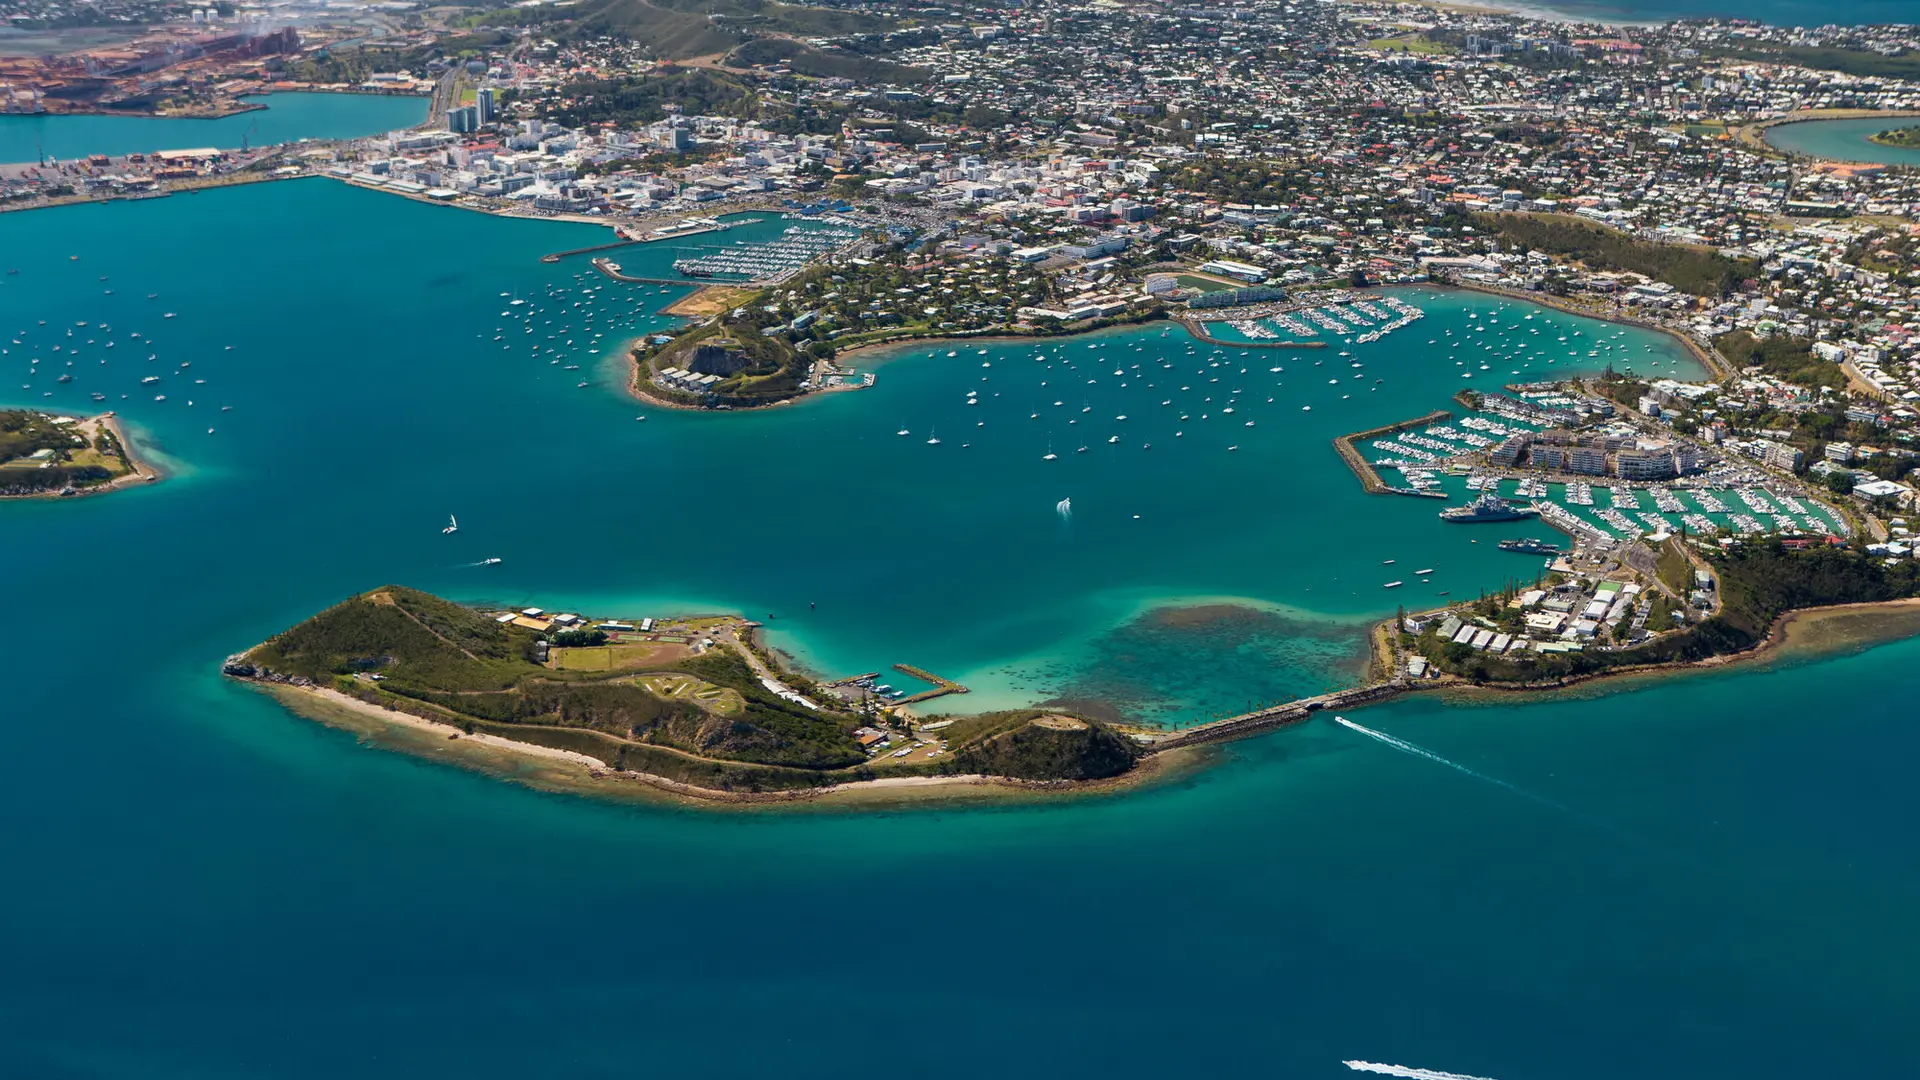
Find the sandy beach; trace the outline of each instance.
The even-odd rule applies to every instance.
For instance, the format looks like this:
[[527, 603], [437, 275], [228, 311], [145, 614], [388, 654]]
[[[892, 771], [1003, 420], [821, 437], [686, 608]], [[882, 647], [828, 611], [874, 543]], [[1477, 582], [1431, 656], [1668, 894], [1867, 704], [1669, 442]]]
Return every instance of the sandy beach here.
[[483, 733], [467, 734], [459, 727], [384, 708], [329, 688], [240, 680], [274, 697], [295, 714], [359, 735], [372, 745], [471, 770], [545, 791], [607, 799], [692, 806], [709, 809], [911, 805], [960, 801], [1043, 801], [1067, 795], [1097, 795], [1131, 789], [1152, 781], [1191, 773], [1200, 756], [1186, 751], [1143, 757], [1133, 771], [1104, 781], [1029, 782], [981, 775], [898, 776], [783, 792], [738, 792], [699, 787], [653, 774], [612, 769], [606, 762], [581, 753], [515, 741]]
[[[127, 487], [160, 481], [166, 475], [162, 469], [139, 456], [135, 442], [131, 439], [121, 421], [113, 412], [95, 416], [77, 418], [76, 430], [92, 442], [103, 433], [112, 435], [125, 451], [129, 472], [97, 485], [78, 489], [71, 495], [63, 495], [55, 490], [16, 495], [0, 495], [0, 499], [72, 499], [103, 494]], [[52, 413], [48, 415], [71, 415]]]

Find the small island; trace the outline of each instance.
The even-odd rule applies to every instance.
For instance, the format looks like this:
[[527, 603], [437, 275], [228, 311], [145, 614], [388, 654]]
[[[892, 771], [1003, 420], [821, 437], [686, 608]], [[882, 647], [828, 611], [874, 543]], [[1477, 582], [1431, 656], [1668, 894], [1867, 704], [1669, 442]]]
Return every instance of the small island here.
[[24, 409], [0, 409], [0, 498], [73, 496], [108, 491], [126, 484], [157, 480], [160, 474], [134, 457], [128, 441], [113, 412], [84, 418]]
[[1920, 149], [1920, 125], [1916, 125], [1882, 131], [1870, 136], [1869, 141], [1882, 145], [1901, 148]]
[[904, 795], [957, 786], [1013, 792], [1078, 789], [1128, 775], [1142, 758], [1139, 741], [1101, 721], [1058, 709], [1026, 709], [955, 718], [917, 715], [910, 706], [966, 688], [899, 664], [934, 688], [911, 696], [884, 686], [876, 672], [823, 683], [789, 669], [757, 640], [758, 624], [732, 615], [660, 619], [595, 619], [533, 608], [505, 611], [477, 610], [408, 588], [388, 586], [350, 598], [223, 664], [223, 674], [270, 692], [297, 713], [366, 734], [378, 742], [553, 789], [605, 796], [659, 795], [718, 802], [795, 801], [876, 788]]

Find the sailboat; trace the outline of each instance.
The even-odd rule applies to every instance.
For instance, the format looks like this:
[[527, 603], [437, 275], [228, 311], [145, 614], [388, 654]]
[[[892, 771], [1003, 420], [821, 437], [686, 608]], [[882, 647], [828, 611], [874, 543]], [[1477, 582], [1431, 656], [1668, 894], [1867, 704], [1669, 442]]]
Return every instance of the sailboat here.
[[458, 531], [457, 519], [452, 515], [449, 516], [449, 524], [442, 529], [443, 534], [452, 534]]
[[909, 435], [910, 433], [909, 429], [903, 426], [896, 434], [903, 437]]
[[1056, 460], [1057, 456], [1053, 449], [1050, 441], [1049, 440], [1048, 450], [1042, 459], [1049, 461]]
[[931, 434], [927, 441], [927, 445], [939, 445], [941, 441], [937, 438], [937, 434]]

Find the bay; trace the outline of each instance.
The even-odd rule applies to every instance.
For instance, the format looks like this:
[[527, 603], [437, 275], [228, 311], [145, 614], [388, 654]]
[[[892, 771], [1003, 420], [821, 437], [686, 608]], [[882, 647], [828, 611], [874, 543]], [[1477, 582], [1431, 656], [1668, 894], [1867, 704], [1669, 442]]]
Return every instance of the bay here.
[[1872, 136], [1882, 131], [1920, 125], [1920, 117], [1867, 117], [1854, 119], [1812, 120], [1775, 125], [1765, 130], [1764, 137], [1769, 144], [1781, 150], [1835, 160], [1911, 166], [1920, 164], [1920, 148], [1890, 146], [1871, 141]]
[[[1491, 541], [1520, 530], [1441, 527], [1428, 500], [1364, 496], [1327, 444], [1334, 434], [1448, 406], [1453, 390], [1512, 376], [1453, 360], [1471, 326], [1564, 325], [1645, 366], [1685, 372], [1686, 359], [1657, 338], [1466, 293], [1403, 291], [1428, 317], [1348, 357], [1213, 349], [1160, 326], [1050, 342], [919, 345], [873, 361], [877, 386], [756, 414], [660, 413], [623, 399], [620, 346], [684, 290], [621, 286], [546, 253], [604, 240], [595, 226], [495, 219], [312, 179], [175, 198], [0, 215], [0, 248], [22, 273], [0, 278], [1, 399], [84, 410], [99, 389], [175, 471], [164, 483], [99, 498], [0, 505], [0, 580], [15, 616], [0, 723], [16, 766], [0, 793], [1, 917], [0, 1072], [25, 1076], [740, 1075], [1350, 1075], [1338, 1062], [1358, 1058], [1512, 1079], [1910, 1073], [1918, 866], [1902, 830], [1920, 808], [1902, 770], [1919, 745], [1898, 710], [1920, 643], [1647, 684], [1629, 694], [1469, 707], [1409, 698], [1355, 716], [1509, 788], [1401, 752], [1324, 721], [1227, 748], [1191, 775], [1115, 798], [867, 813], [722, 814], [606, 805], [534, 792], [362, 746], [217, 676], [218, 660], [342, 597], [393, 580], [453, 596], [624, 614], [705, 607], [768, 613], [779, 645], [833, 674], [908, 661], [977, 685], [971, 708], [1055, 693], [1114, 692], [1162, 723], [1339, 680], [1361, 627], [1391, 610], [1381, 559], [1415, 559], [1460, 594], [1524, 572]], [[1235, 396], [1254, 403], [1183, 425], [1158, 400]], [[74, 384], [21, 361], [78, 340]], [[694, 242], [766, 239], [794, 224], [774, 217]], [[630, 273], [666, 267], [673, 246], [619, 251]], [[240, 250], [212, 241], [265, 223], [282, 242]]]
[[300, 140], [358, 138], [416, 125], [424, 118], [426, 99], [418, 96], [306, 92], [286, 92], [242, 98], [267, 107], [218, 118], [179, 118], [77, 114], [45, 115], [0, 115], [0, 163], [32, 163], [42, 156], [69, 161], [94, 154], [117, 155], [194, 148], [239, 149], [244, 141], [254, 147]]

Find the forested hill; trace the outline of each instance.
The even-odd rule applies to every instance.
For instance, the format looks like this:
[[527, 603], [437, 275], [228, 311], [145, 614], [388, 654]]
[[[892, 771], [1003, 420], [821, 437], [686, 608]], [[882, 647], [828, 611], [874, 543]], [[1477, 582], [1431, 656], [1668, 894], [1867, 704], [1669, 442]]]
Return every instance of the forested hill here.
[[475, 25], [534, 25], [559, 38], [625, 37], [639, 43], [657, 59], [677, 59], [722, 54], [745, 42], [766, 38], [824, 38], [885, 32], [896, 27], [892, 20], [865, 12], [758, 0], [583, 0], [579, 4], [509, 7], [472, 16], [468, 21]]

